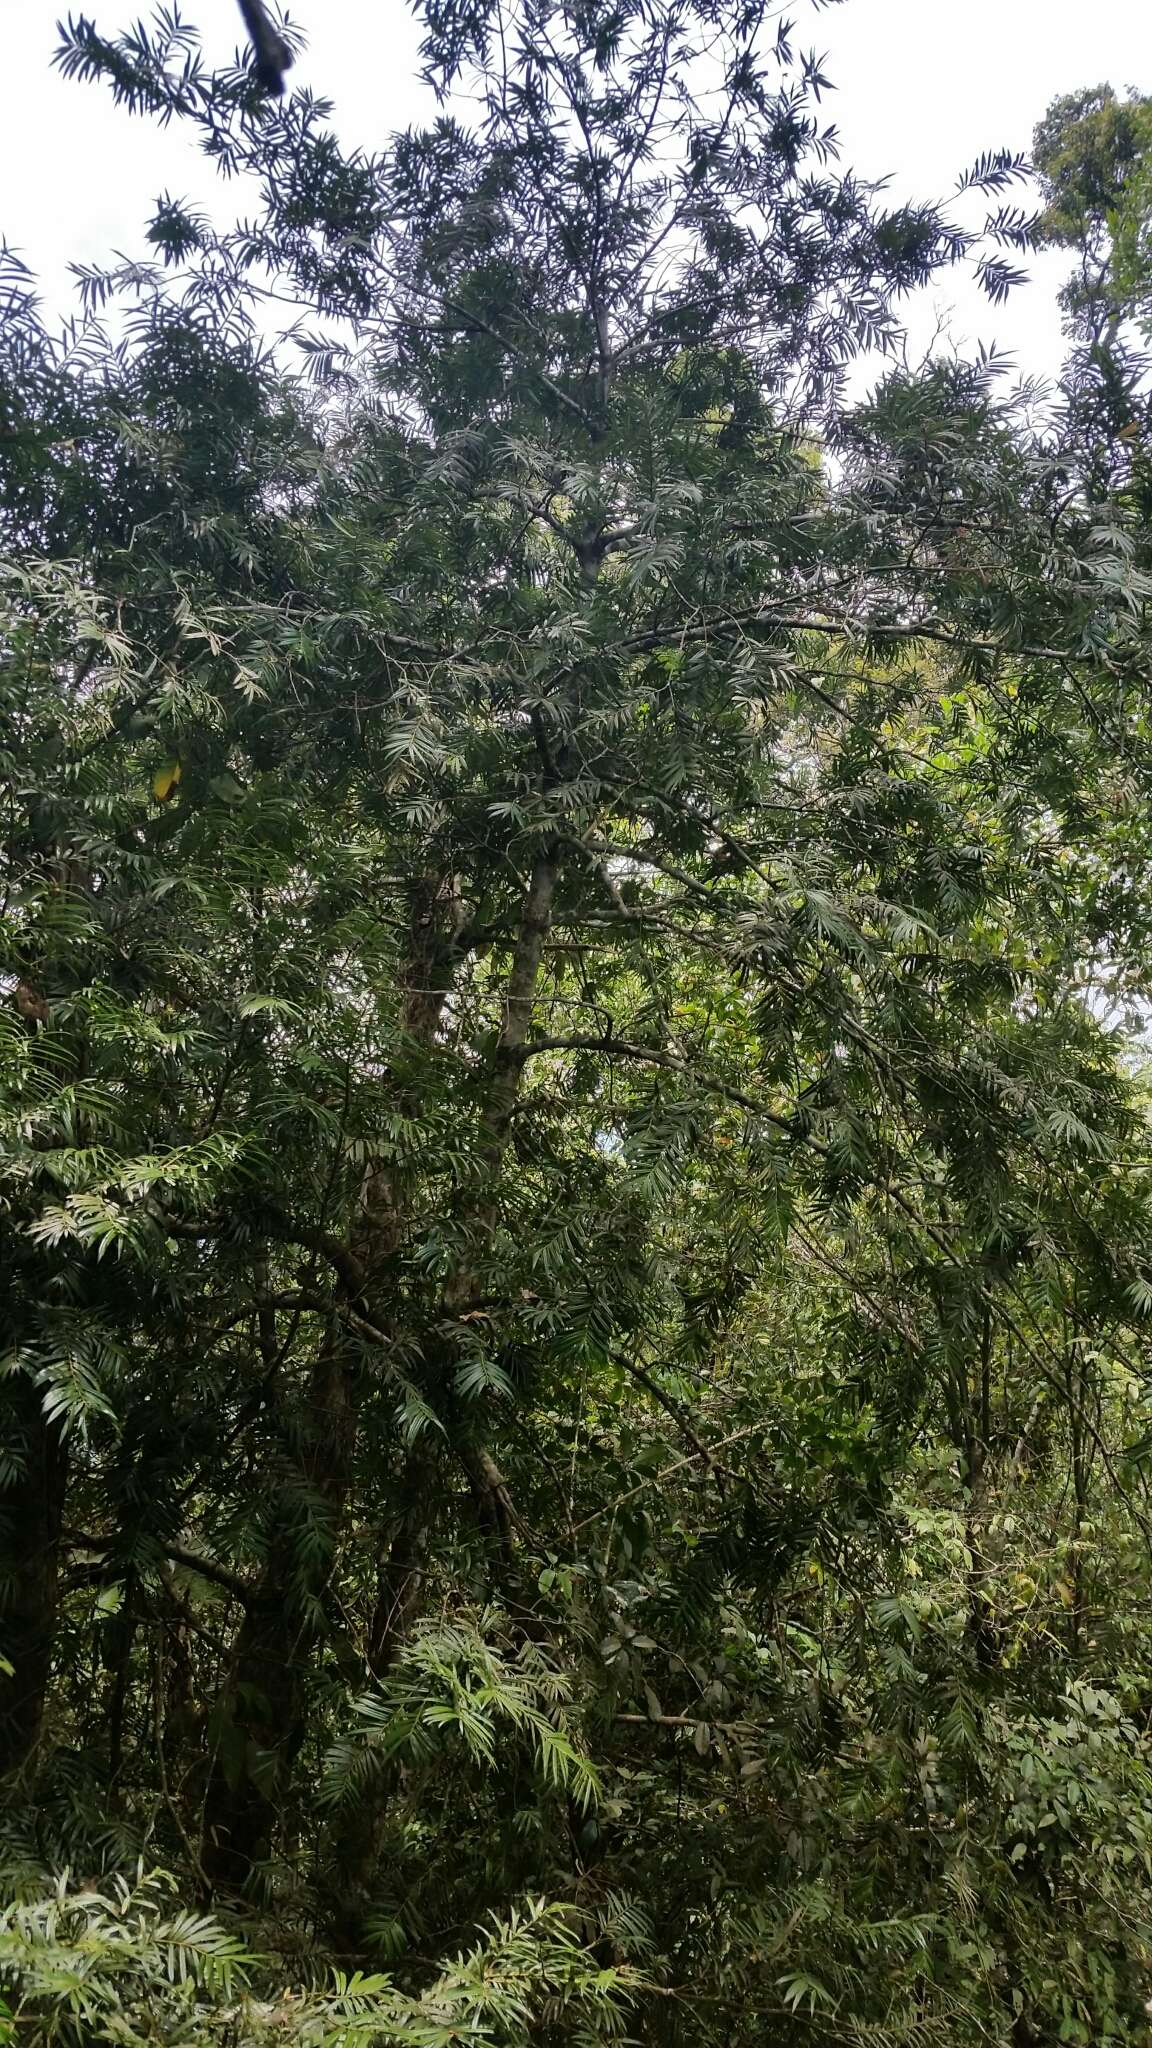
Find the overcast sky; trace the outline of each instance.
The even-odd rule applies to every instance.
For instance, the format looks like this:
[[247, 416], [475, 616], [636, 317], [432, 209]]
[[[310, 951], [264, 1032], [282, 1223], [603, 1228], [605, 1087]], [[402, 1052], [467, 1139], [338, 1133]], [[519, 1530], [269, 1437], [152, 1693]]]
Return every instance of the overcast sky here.
[[[1102, 81], [1152, 92], [1152, 4], [1147, 0], [852, 0], [816, 11], [807, 0], [793, 0], [797, 43], [827, 53], [827, 70], [837, 88], [825, 104], [843, 139], [842, 161], [869, 178], [890, 174], [893, 197], [946, 196], [960, 171], [985, 148], [1028, 149], [1034, 125], [1055, 95]], [[51, 68], [59, 0], [0, 0], [0, 53], [5, 115], [0, 128], [0, 232], [33, 265], [52, 309], [71, 308], [67, 264], [142, 252], [142, 226], [153, 198], [165, 189], [231, 218], [239, 203], [233, 189], [222, 188], [178, 124], [165, 131], [123, 112], [97, 87], [65, 82]], [[309, 44], [293, 76], [334, 101], [337, 130], [345, 143], [378, 149], [392, 129], [418, 119], [428, 102], [416, 81], [418, 28], [404, 0], [293, 0], [291, 14], [305, 29]], [[995, 340], [1012, 353], [1021, 370], [1051, 376], [1060, 364], [1061, 340], [1054, 294], [1067, 262], [1051, 253], [1031, 263], [1032, 281], [996, 310], [956, 277], [915, 312], [915, 333], [925, 337], [945, 313], [956, 341]], [[200, 26], [209, 57], [226, 62], [239, 40], [236, 0], [181, 0], [181, 12]], [[102, 30], [123, 26], [143, 10], [131, 0], [84, 0]]]

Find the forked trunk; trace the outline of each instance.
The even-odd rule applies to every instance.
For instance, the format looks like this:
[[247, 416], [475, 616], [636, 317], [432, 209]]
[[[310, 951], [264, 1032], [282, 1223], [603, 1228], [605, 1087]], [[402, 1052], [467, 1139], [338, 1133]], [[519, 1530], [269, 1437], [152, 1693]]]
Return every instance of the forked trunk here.
[[[361, 1356], [334, 1320], [310, 1374], [292, 1447], [293, 1464], [276, 1505], [265, 1567], [247, 1608], [217, 1718], [217, 1739], [205, 1800], [202, 1864], [212, 1889], [241, 1891], [271, 1849], [307, 1724], [307, 1693], [318, 1629], [318, 1613], [331, 1573], [354, 1480], [361, 1390]], [[449, 879], [430, 871], [415, 890], [400, 1026], [402, 1038], [426, 1047], [432, 1045], [463, 944], [459, 906]], [[365, 1276], [364, 1298], [378, 1322], [386, 1322], [385, 1277], [402, 1229], [402, 1196], [389, 1165], [368, 1167], [350, 1245]], [[301, 1513], [323, 1517], [321, 1542], [300, 1543]]]

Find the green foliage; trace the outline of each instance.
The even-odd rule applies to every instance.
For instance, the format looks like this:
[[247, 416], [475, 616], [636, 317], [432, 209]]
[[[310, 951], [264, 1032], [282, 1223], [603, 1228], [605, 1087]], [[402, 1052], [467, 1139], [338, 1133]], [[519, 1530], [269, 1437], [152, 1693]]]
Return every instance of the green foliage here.
[[[999, 299], [1036, 230], [1012, 201], [1021, 163], [985, 155], [961, 184], [990, 208], [978, 232], [933, 203], [892, 209], [838, 167], [819, 65], [759, 6], [434, 2], [423, 54], [442, 112], [373, 159], [346, 154], [308, 93], [271, 105], [242, 64], [214, 73], [175, 14], [117, 35], [70, 21], [59, 61], [139, 115], [187, 122], [224, 172], [248, 175], [252, 217], [232, 231], [161, 201], [147, 267], [84, 275], [80, 325], [54, 337], [22, 268], [6, 259], [0, 353], [0, 890], [0, 1401], [0, 1767], [5, 1775], [0, 1978], [20, 2041], [579, 2043], [1134, 2043], [1146, 2038], [1152, 1908], [1147, 1490], [1152, 1223], [1144, 1033], [1152, 981], [1148, 414], [1124, 326], [1125, 209], [1139, 207], [1144, 104], [1093, 93], [1055, 108], [1039, 143], [1046, 233], [1081, 250], [1066, 387], [1046, 416], [994, 357], [891, 368], [863, 402], [844, 396], [854, 353], [900, 349], [900, 295], [963, 261]], [[270, 354], [254, 345], [286, 295], [306, 317]]]
[[527, 1642], [512, 1656], [501, 1654], [488, 1638], [501, 1617], [484, 1615], [474, 1625], [421, 1622], [403, 1648], [384, 1690], [354, 1702], [355, 1731], [336, 1742], [327, 1759], [327, 1798], [333, 1802], [370, 1796], [387, 1764], [398, 1759], [425, 1766], [438, 1762], [443, 1746], [458, 1743], [470, 1762], [491, 1768], [496, 1761], [504, 1723], [510, 1735], [524, 1737], [544, 1783], [567, 1795], [579, 1811], [588, 1809], [598, 1796], [597, 1772], [559, 1720], [558, 1710], [569, 1692], [569, 1680]]
[[481, 1940], [446, 1967], [418, 2000], [403, 1995], [386, 1975], [336, 1972], [332, 1985], [262, 1997], [253, 1984], [261, 1966], [236, 1937], [208, 1918], [188, 1911], [165, 1912], [167, 1882], [153, 1875], [115, 1882], [107, 1892], [74, 1889], [62, 1878], [50, 1897], [0, 1915], [0, 1973], [11, 2002], [4, 2037], [46, 2048], [77, 2042], [162, 2043], [171, 2048], [217, 2040], [248, 2048], [280, 2040], [309, 2048], [353, 2048], [360, 2042], [413, 2042], [417, 2048], [447, 2048], [457, 2040], [513, 2044], [539, 2038], [539, 2027], [563, 2027], [565, 2039], [589, 2044], [620, 2039], [627, 2008], [643, 1981], [628, 1967], [599, 1969], [587, 1965], [561, 1912], [533, 1903], [487, 1930]]
[[133, 1882], [114, 1878], [107, 1891], [74, 1888], [63, 1875], [46, 1897], [7, 1907], [0, 1917], [0, 1975], [11, 2006], [10, 2038], [46, 2042], [158, 2039], [167, 2042], [192, 2041], [212, 2001], [224, 2005], [241, 1982], [248, 1957], [242, 1943], [211, 1920], [184, 1909], [169, 1910], [170, 1883], [143, 1873]]
[[1082, 251], [1088, 263], [1106, 267], [1110, 297], [1125, 312], [1147, 322], [1152, 294], [1152, 249], [1149, 238], [1152, 209], [1152, 102], [1133, 92], [1122, 101], [1109, 86], [1069, 96], [1055, 102], [1036, 132], [1035, 158], [1047, 204], [1039, 225], [1045, 238]]

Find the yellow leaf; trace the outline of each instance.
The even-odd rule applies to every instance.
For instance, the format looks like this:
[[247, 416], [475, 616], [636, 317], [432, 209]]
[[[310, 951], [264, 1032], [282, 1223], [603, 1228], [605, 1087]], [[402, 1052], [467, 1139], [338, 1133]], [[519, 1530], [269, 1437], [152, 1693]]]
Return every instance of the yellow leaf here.
[[182, 765], [178, 759], [172, 759], [156, 772], [152, 782], [152, 794], [157, 802], [163, 803], [169, 800], [180, 782], [182, 774]]

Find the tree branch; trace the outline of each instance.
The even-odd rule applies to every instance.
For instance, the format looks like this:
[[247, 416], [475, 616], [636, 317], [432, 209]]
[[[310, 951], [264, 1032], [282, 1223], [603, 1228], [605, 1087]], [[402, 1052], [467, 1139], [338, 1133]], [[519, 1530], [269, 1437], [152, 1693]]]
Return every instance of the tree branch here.
[[[180, 1545], [162, 1542], [154, 1537], [149, 1537], [164, 1557], [225, 1590], [247, 1607], [254, 1599], [254, 1590], [250, 1584], [218, 1562], [191, 1551]], [[116, 1539], [111, 1537], [97, 1537], [82, 1531], [65, 1531], [65, 1544], [70, 1550], [106, 1553], [115, 1549]]]

